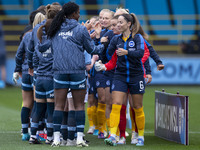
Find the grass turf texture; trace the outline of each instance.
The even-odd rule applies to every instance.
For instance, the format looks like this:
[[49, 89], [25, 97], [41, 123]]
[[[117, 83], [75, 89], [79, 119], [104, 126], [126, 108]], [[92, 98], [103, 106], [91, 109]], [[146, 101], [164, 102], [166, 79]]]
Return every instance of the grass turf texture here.
[[[146, 121], [145, 130], [145, 147], [138, 147], [130, 144], [130, 140], [131, 136], [127, 137], [127, 145], [119, 145], [115, 147], [107, 146], [104, 144], [103, 140], [99, 139], [95, 136], [86, 134], [86, 139], [90, 140], [90, 146], [84, 149], [89, 149], [93, 150], [98, 149], [142, 149], [155, 150], [166, 149], [164, 150], [173, 149], [177, 150], [188, 149], [200, 149], [200, 141], [199, 143], [200, 135], [200, 121], [199, 117], [200, 113], [198, 109], [200, 105], [200, 87], [196, 86], [146, 86], [146, 92], [144, 96], [144, 108]], [[154, 136], [154, 94], [154, 90], [161, 90], [164, 88], [166, 92], [175, 93], [179, 91], [181, 95], [185, 95], [189, 96], [189, 141], [190, 145], [188, 146], [181, 145], [176, 143], [164, 140]], [[81, 149], [74, 147], [65, 147], [53, 148], [48, 145], [43, 144], [41, 145], [30, 145], [26, 142], [21, 141], [20, 129], [21, 129], [20, 117], [21, 101], [22, 97], [20, 88], [12, 87], [8, 87], [8, 88], [0, 90], [0, 146], [0, 150], [6, 150], [17, 149], [21, 150], [44, 149], [69, 149], [67, 150], [76, 149]], [[86, 122], [85, 133], [88, 128], [88, 121], [86, 118]], [[130, 134], [131, 132], [129, 129], [128, 131]]]

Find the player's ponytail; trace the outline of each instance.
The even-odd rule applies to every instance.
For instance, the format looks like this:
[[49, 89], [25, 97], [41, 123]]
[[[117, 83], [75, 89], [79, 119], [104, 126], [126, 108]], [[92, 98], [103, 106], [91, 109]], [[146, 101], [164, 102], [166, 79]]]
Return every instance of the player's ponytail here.
[[47, 33], [48, 37], [52, 38], [57, 32], [60, 28], [60, 27], [64, 20], [64, 16], [65, 16], [64, 10], [61, 10], [56, 16], [53, 20], [51, 25]]
[[148, 40], [149, 37], [147, 33], [145, 33], [141, 25], [140, 25], [138, 33], [142, 35], [144, 39]]
[[132, 36], [134, 39], [135, 34], [137, 34], [140, 28], [140, 24], [138, 18], [137, 20], [137, 16], [133, 13], [129, 14], [132, 16], [133, 23], [131, 27]]
[[78, 11], [79, 10], [79, 6], [75, 3], [73, 2], [69, 2], [65, 4], [64, 4], [61, 11], [59, 12], [53, 20], [47, 34], [50, 38], [54, 37], [54, 36], [60, 28], [65, 19], [66, 18], [70, 18], [70, 17], [73, 13]]
[[41, 43], [42, 41], [42, 37], [45, 33], [46, 35], [48, 31], [52, 22], [54, 17], [57, 15], [60, 10], [61, 7], [58, 5], [52, 5], [48, 4], [46, 7], [46, 14], [47, 18], [46, 23], [39, 28], [37, 32], [37, 36]]

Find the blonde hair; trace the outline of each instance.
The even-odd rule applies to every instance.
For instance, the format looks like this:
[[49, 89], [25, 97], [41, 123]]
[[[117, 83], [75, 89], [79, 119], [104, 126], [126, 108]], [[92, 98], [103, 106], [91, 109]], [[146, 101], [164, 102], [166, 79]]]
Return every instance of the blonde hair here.
[[42, 22], [42, 21], [46, 19], [45, 15], [43, 15], [43, 14], [39, 12], [40, 13], [37, 13], [34, 19], [33, 24], [33, 28], [38, 24]]
[[[116, 16], [116, 13], [118, 15], [125, 14], [129, 14], [129, 10], [127, 9], [125, 9], [121, 7], [120, 8], [116, 8], [116, 10], [114, 16]], [[121, 13], [119, 13], [119, 12], [120, 12]], [[118, 13], [117, 13], [117, 12], [118, 12]]]
[[98, 13], [100, 14], [102, 12], [110, 12], [112, 10], [107, 9], [103, 9]]
[[114, 11], [110, 11], [112, 18], [114, 16], [115, 12]]
[[94, 16], [90, 18], [90, 20], [93, 19], [95, 19], [96, 22], [97, 20], [98, 22], [99, 18], [98, 16]]

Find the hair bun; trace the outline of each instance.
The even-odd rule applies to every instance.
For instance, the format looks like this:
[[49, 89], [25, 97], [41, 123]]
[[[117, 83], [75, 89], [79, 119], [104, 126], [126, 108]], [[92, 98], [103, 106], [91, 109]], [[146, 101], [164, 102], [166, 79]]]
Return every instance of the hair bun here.
[[47, 10], [51, 8], [51, 5], [49, 3], [46, 7], [47, 11], [49, 11]]

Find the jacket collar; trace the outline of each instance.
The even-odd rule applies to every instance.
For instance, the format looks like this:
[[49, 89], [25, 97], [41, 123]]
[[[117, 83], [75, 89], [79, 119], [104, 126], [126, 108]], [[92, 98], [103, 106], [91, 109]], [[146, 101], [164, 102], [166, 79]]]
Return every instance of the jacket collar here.
[[[128, 38], [127, 41], [131, 38], [132, 38], [132, 33], [131, 33]], [[120, 34], [120, 37], [123, 42], [124, 40], [122, 39], [123, 35], [123, 34]]]

